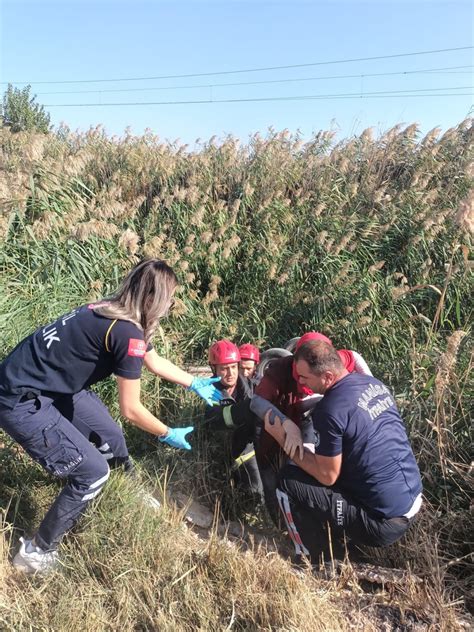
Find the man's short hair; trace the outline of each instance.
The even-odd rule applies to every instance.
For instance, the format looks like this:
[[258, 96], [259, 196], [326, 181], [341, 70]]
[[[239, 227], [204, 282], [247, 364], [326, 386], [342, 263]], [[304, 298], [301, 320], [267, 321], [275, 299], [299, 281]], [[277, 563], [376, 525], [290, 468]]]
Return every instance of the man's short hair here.
[[311, 373], [316, 375], [320, 375], [326, 371], [330, 371], [337, 375], [344, 369], [344, 365], [336, 349], [331, 345], [323, 341], [317, 340], [310, 340], [301, 346], [296, 352], [294, 357], [295, 361], [301, 360], [305, 360], [309, 366]]

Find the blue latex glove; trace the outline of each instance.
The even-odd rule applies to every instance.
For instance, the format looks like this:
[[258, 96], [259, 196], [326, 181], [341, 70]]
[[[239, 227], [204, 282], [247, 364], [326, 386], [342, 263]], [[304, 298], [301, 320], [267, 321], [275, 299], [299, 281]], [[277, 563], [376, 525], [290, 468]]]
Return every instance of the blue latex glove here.
[[223, 398], [222, 392], [215, 388], [213, 384], [220, 381], [220, 377], [206, 378], [195, 377], [188, 389], [194, 392], [207, 402], [207, 404], [211, 406], [218, 404]]
[[194, 430], [193, 426], [182, 428], [168, 428], [168, 434], [164, 437], [159, 437], [159, 441], [175, 448], [179, 448], [188, 450], [192, 449], [190, 444], [185, 439], [186, 435]]

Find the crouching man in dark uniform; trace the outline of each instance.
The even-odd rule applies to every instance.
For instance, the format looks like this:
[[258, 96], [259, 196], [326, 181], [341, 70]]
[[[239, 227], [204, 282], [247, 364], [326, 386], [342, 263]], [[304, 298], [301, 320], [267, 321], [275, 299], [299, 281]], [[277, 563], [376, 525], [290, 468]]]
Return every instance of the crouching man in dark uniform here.
[[[285, 433], [285, 452], [292, 453], [304, 447], [314, 452], [314, 429], [310, 414], [317, 401], [321, 399], [323, 395], [314, 392], [307, 386], [298, 381], [294, 359], [292, 355], [274, 360], [265, 372], [254, 393], [250, 407], [257, 416], [255, 438], [256, 457], [263, 485], [266, 505], [273, 522], [281, 526], [281, 517], [276, 492], [279, 471], [286, 458], [279, 445], [264, 429], [264, 418], [266, 411], [270, 408], [281, 418]], [[348, 372], [357, 372], [372, 375], [367, 364], [359, 353], [345, 349], [336, 351]], [[295, 351], [309, 340], [320, 340], [332, 346], [332, 341], [322, 333], [311, 331], [302, 335], [297, 342]]]
[[[328, 560], [330, 551], [337, 557], [344, 551], [340, 545], [345, 537], [355, 545], [383, 546], [391, 544], [403, 536], [412, 522], [422, 503], [422, 485], [418, 468], [401, 418], [393, 398], [385, 385], [372, 376], [348, 372], [334, 348], [325, 342], [310, 341], [300, 347], [294, 355], [299, 382], [324, 396], [313, 408], [312, 417], [315, 433], [315, 453], [300, 448], [290, 454], [294, 464], [288, 464], [281, 470], [277, 493], [278, 500], [291, 538], [297, 553], [309, 556], [313, 562], [319, 562], [321, 554]], [[284, 448], [286, 432], [277, 415], [269, 409], [265, 417], [265, 428]]]
[[221, 391], [222, 399], [217, 406], [209, 406], [206, 410], [205, 419], [212, 424], [213, 429], [233, 431], [232, 438], [231, 452], [233, 463], [233, 477], [235, 481], [250, 489], [249, 490], [262, 496], [263, 490], [255, 455], [253, 440], [255, 426], [254, 417], [250, 410], [250, 400], [253, 394], [253, 381], [239, 373], [240, 352], [237, 346], [229, 340], [221, 340], [210, 346], [208, 360], [214, 376], [220, 378], [220, 382], [215, 383], [215, 387]]

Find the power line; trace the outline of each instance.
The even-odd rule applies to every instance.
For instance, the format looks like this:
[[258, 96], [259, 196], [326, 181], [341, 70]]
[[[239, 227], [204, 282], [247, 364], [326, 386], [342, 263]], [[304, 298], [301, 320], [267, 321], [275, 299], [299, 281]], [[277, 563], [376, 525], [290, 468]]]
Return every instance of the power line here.
[[103, 103], [61, 104], [49, 104], [44, 107], [93, 107], [116, 106], [140, 106], [144, 105], [148, 106], [157, 105], [183, 105], [206, 104], [229, 103], [254, 102], [265, 101], [312, 100], [351, 99], [390, 98], [394, 98], [413, 97], [417, 98], [430, 97], [434, 98], [447, 97], [472, 96], [472, 93], [457, 93], [453, 94], [445, 93], [440, 94], [398, 94], [381, 96], [368, 94], [327, 97], [321, 96], [305, 96], [260, 98], [244, 99], [199, 100], [191, 101], [178, 101], [144, 102]]
[[226, 71], [221, 71], [168, 75], [164, 75], [149, 77], [134, 77], [114, 79], [109, 78], [99, 79], [66, 80], [56, 81], [0, 82], [1, 84], [10, 83], [13, 85], [22, 84], [34, 85], [45, 84], [62, 84], [95, 83], [126, 81], [136, 81], [165, 79], [186, 78], [208, 76], [237, 74], [242, 73], [257, 72], [299, 68], [366, 61], [370, 61], [433, 54], [473, 49], [474, 46], [464, 46], [466, 47], [447, 48], [387, 55], [353, 58], [317, 62], [277, 66], [242, 69]]
[[106, 93], [129, 92], [157, 91], [179, 89], [194, 89], [228, 87], [251, 85], [273, 84], [284, 83], [305, 82], [319, 80], [327, 80], [353, 78], [357, 78], [361, 79], [371, 77], [403, 75], [449, 71], [466, 68], [473, 68], [472, 64], [464, 66], [454, 66], [438, 68], [434, 68], [406, 71], [375, 73], [323, 76], [304, 78], [294, 78], [256, 81], [250, 82], [237, 82], [213, 84], [184, 85], [141, 88], [131, 88], [109, 89], [70, 91], [58, 91], [38, 93], [36, 96], [40, 96], [62, 94], [89, 94]]
[[[418, 97], [469, 96], [473, 95], [470, 93], [443, 93], [433, 94], [434, 91], [449, 90], [472, 90], [474, 86], [464, 86], [462, 87], [439, 88], [412, 90], [385, 91], [362, 93], [349, 93], [314, 95], [305, 95], [278, 97], [243, 98], [233, 99], [210, 99], [202, 100], [147, 102], [120, 102], [98, 103], [56, 104], [47, 104], [43, 107], [91, 107], [153, 105], [177, 105], [196, 104], [219, 103], [259, 102], [278, 101], [307, 100], [350, 98], [362, 99], [367, 98], [386, 98], [394, 96], [400, 97]], [[420, 94], [430, 92], [431, 94]]]
[[433, 71], [430, 73], [427, 74], [448, 74], [452, 75], [457, 74], [468, 74], [472, 75], [472, 72], [468, 71], [451, 71], [447, 72], [437, 71]]

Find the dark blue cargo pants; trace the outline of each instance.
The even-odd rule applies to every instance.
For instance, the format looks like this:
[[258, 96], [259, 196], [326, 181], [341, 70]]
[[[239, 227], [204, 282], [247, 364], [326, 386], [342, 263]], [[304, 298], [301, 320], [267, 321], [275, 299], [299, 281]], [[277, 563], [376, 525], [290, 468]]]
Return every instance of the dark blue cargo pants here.
[[29, 455], [51, 474], [66, 480], [65, 485], [44, 518], [35, 537], [36, 543], [45, 550], [55, 549], [64, 534], [72, 528], [91, 500], [100, 493], [109, 476], [111, 466], [123, 463], [127, 467], [130, 463], [126, 443], [121, 429], [113, 419], [105, 406], [95, 394], [89, 391], [82, 391], [75, 395], [53, 398], [31, 393], [25, 396], [11, 409], [0, 404], [0, 427], [22, 446]]

